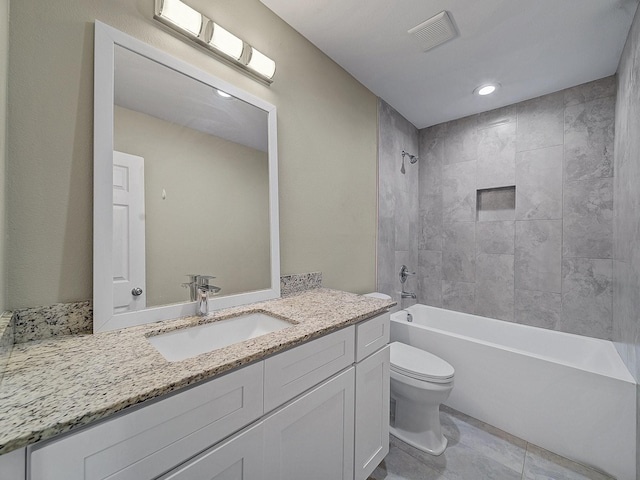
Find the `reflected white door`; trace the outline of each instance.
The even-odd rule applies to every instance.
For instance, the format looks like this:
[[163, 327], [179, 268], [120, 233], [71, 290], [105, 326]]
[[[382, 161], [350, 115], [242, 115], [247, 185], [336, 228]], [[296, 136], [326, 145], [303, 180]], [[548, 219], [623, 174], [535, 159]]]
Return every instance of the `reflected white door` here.
[[122, 313], [146, 308], [145, 259], [145, 219], [144, 196], [144, 159], [141, 157], [114, 151], [113, 160], [113, 275], [114, 297], [114, 313]]

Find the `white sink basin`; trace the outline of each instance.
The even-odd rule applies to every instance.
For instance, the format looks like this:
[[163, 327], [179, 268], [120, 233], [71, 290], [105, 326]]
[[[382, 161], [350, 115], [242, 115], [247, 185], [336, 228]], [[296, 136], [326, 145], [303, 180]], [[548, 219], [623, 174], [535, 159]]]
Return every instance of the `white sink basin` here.
[[261, 313], [253, 313], [198, 326], [178, 330], [155, 336], [148, 337], [148, 341], [169, 361], [176, 362], [231, 345], [236, 343], [290, 327], [292, 323]]

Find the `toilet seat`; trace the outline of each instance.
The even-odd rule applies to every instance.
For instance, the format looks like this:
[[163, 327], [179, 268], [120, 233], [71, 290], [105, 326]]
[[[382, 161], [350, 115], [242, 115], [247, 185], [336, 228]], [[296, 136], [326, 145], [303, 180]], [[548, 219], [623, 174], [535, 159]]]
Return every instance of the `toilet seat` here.
[[453, 382], [455, 370], [449, 363], [433, 354], [409, 345], [398, 342], [392, 342], [390, 346], [391, 366], [391, 370], [399, 374], [418, 380], [434, 383], [444, 384]]

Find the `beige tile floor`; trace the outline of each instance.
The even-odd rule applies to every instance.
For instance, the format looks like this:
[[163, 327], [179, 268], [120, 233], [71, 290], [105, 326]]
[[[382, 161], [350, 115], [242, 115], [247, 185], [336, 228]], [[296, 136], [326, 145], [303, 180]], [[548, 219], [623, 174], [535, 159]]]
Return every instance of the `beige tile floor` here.
[[416, 449], [392, 436], [389, 454], [373, 473], [369, 480], [612, 480], [608, 476], [549, 452], [487, 424], [442, 405], [441, 410], [441, 421], [444, 433], [449, 442], [446, 450], [441, 456], [432, 456]]

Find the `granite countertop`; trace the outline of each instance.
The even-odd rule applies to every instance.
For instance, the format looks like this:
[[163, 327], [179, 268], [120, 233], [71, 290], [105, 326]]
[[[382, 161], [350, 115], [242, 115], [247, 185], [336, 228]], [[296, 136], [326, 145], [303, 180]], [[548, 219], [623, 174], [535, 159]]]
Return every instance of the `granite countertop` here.
[[[37, 442], [105, 417], [128, 407], [255, 361], [383, 312], [396, 303], [391, 300], [384, 300], [323, 288], [317, 288], [282, 298], [214, 312], [205, 317], [188, 317], [91, 335], [64, 336], [14, 345], [0, 387], [0, 454]], [[291, 327], [178, 362], [169, 362], [146, 340], [147, 336], [253, 312], [263, 312], [291, 322]]]

